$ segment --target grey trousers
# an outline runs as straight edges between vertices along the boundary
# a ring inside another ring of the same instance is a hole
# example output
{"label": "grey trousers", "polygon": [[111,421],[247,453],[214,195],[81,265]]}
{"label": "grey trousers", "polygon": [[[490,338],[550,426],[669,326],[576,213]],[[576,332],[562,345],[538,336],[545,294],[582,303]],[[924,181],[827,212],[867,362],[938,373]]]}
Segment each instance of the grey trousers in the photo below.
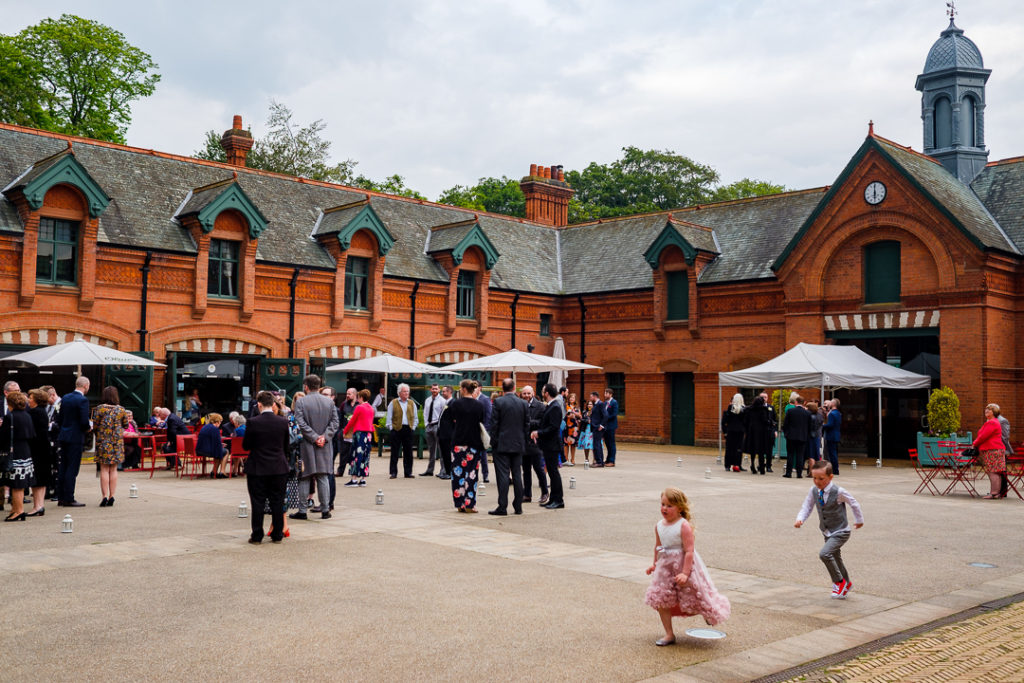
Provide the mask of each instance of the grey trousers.
{"label": "grey trousers", "polygon": [[307,506],[307,501],[310,493],[311,483],[311,479],[315,477],[317,481],[316,488],[321,510],[325,512],[329,510],[330,480],[330,474],[318,474],[311,477],[301,478],[299,481],[299,505],[298,512],[302,513],[306,512]]}
{"label": "grey trousers", "polygon": [[[425,471],[426,474],[433,474],[436,460],[438,456],[438,449],[437,426],[432,427],[427,427],[425,431],[425,437],[429,458],[427,469]],[[444,467],[442,463],[441,467],[443,472]]]}
{"label": "grey trousers", "polygon": [[841,548],[849,539],[852,532],[846,531],[841,533],[833,534],[825,539],[825,544],[819,552],[819,558],[825,566],[834,584],[844,580],[849,580],[849,575],[841,557]]}

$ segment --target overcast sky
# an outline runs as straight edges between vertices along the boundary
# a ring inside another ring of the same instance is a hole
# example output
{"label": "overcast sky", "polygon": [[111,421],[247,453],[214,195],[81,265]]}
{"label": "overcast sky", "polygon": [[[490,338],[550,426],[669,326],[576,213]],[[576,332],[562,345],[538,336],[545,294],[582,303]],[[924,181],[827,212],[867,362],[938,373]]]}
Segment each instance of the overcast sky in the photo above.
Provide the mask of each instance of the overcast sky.
{"label": "overcast sky", "polygon": [[[481,176],[523,177],[532,163],[578,169],[591,162],[612,163],[624,145],[671,150],[718,169],[724,183],[751,176],[798,189],[831,184],[862,141],[871,118],[878,134],[921,150],[920,94],[913,87],[930,47],[947,24],[945,0],[790,0],[729,2],[725,0],[453,1],[426,0],[358,2],[92,1],[0,0],[5,33],[14,33],[46,17],[71,12],[113,27],[156,60],[162,79],[154,96],[134,104],[128,144],[188,155],[201,148],[205,130],[225,131],[236,113],[260,137],[271,98],[291,107],[299,124],[323,118],[335,160],[357,159],[357,171],[377,180],[395,172],[431,199],[454,184],[473,184]],[[960,0],[956,22],[979,47],[992,74],[987,87],[986,138],[991,160],[1024,155],[1024,13],[1018,0]]]}

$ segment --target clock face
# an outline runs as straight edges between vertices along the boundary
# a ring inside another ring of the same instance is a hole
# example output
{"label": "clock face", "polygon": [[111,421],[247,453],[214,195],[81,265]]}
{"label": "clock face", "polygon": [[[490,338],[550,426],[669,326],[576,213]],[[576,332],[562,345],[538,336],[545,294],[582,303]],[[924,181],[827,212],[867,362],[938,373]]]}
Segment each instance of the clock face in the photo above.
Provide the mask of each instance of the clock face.
{"label": "clock face", "polygon": [[864,195],[866,202],[872,205],[876,205],[882,202],[886,196],[886,188],[884,184],[878,181],[873,181],[866,187]]}

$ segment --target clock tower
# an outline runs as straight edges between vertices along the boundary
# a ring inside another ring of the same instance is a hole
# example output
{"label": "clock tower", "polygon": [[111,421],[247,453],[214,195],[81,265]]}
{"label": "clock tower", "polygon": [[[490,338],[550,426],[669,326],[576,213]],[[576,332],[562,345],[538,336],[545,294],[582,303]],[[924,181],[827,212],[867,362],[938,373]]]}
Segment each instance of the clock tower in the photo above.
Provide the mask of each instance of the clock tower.
{"label": "clock tower", "polygon": [[954,22],[955,11],[951,8],[949,25],[930,49],[923,72],[917,78],[915,88],[922,92],[922,116],[924,132],[923,152],[933,157],[962,182],[968,185],[987,164],[988,156],[984,143],[985,85],[992,70],[984,68],[981,54],[977,47]]}

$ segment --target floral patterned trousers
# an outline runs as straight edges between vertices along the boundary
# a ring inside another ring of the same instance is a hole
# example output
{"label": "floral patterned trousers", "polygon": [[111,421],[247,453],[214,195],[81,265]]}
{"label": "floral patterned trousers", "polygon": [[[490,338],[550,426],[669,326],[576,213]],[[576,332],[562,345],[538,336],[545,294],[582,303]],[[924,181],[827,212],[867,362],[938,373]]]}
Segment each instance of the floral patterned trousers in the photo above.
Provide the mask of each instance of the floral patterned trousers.
{"label": "floral patterned trousers", "polygon": [[479,460],[479,456],[477,450],[467,446],[454,446],[453,451],[452,488],[455,507],[459,509],[472,509],[476,506]]}

